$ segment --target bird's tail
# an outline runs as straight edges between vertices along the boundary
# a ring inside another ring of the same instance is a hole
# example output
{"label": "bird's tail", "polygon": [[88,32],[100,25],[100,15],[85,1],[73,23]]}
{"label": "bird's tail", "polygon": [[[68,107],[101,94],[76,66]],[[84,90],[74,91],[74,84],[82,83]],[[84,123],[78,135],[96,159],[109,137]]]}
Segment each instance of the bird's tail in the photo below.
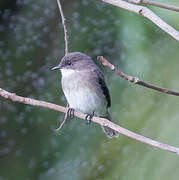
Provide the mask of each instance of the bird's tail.
{"label": "bird's tail", "polygon": [[[120,133],[106,126],[102,126],[101,125],[102,129],[109,139],[110,138],[114,137],[118,138],[120,134],[118,134]],[[109,119],[107,120],[112,121],[112,119],[109,113],[103,118]]]}

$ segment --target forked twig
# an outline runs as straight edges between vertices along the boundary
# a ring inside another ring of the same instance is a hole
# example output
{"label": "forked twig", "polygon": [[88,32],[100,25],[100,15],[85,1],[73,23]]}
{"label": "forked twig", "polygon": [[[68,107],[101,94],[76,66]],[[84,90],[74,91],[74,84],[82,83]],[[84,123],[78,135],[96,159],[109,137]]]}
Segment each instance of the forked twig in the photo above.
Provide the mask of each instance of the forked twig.
{"label": "forked twig", "polygon": [[105,66],[109,68],[116,74],[127,80],[132,83],[136,84],[152,89],[159,91],[163,93],[170,94],[172,95],[179,96],[179,92],[174,91],[170,90],[160,87],[150,84],[140,80],[139,78],[135,77],[129,76],[125,74],[119,70],[112,64],[106,59],[102,56],[98,56],[97,59],[100,60],[101,63]]}
{"label": "forked twig", "polygon": [[[143,136],[128,130],[104,118],[94,117],[93,116],[92,121],[101,125],[109,127],[118,132],[124,135],[141,142],[149,145],[155,147],[168,151],[178,154],[179,154],[179,148],[165,144]],[[66,113],[68,109],[64,107],[52,103],[46,102],[24,97],[16,95],[15,93],[11,93],[5,90],[0,88],[0,96],[4,97],[2,98],[10,99],[11,101],[18,102],[35,106],[37,106],[45,108],[50,109],[61,112]],[[74,115],[79,118],[86,120],[86,115],[78,112],[74,111]]]}
{"label": "forked twig", "polygon": [[162,8],[174,11],[179,12],[179,7],[178,7],[171,5],[166,4],[158,2],[147,0],[125,0],[128,2],[138,4],[146,4]]}
{"label": "forked twig", "polygon": [[127,1],[119,0],[101,0],[105,2],[113,5],[124,9],[138,14],[139,15],[144,17],[148,19],[158,26],[159,27],[164,31],[174,38],[178,41],[179,41],[179,32],[171,26],[164,21],[152,11],[148,8],[147,7],[134,4],[126,2]]}

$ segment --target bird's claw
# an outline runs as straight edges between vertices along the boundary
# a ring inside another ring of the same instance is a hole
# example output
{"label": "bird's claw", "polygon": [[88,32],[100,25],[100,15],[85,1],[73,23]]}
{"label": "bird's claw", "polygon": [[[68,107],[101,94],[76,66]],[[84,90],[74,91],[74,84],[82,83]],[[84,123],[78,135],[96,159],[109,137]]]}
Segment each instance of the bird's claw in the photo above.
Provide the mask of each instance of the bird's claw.
{"label": "bird's claw", "polygon": [[93,112],[89,114],[87,114],[85,119],[87,120],[87,124],[90,124],[92,119],[94,115],[94,112]]}
{"label": "bird's claw", "polygon": [[68,108],[67,114],[70,118],[71,119],[75,118],[74,117],[74,109],[72,108]]}

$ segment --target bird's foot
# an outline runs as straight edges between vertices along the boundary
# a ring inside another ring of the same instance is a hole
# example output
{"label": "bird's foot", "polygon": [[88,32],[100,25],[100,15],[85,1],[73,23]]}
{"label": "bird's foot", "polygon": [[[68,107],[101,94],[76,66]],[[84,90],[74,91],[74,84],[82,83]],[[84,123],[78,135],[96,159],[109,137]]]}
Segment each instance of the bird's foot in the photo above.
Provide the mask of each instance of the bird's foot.
{"label": "bird's foot", "polygon": [[88,114],[87,114],[85,119],[87,120],[87,124],[90,124],[92,119],[94,115],[94,110],[92,113]]}
{"label": "bird's foot", "polygon": [[71,119],[75,118],[74,117],[74,111],[76,111],[72,108],[68,108],[67,114],[70,118]]}

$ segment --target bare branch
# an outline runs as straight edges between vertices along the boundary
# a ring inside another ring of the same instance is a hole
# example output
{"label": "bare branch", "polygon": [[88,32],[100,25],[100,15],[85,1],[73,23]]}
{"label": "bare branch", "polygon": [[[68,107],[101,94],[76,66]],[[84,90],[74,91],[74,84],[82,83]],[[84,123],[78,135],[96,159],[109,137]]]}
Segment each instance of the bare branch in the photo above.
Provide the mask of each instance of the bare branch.
{"label": "bare branch", "polygon": [[129,76],[125,74],[119,70],[106,59],[102,56],[98,56],[97,59],[100,60],[101,63],[105,66],[109,68],[113,71],[114,71],[114,73],[118,75],[132,83],[136,84],[152,89],[159,91],[163,93],[169,94],[177,96],[179,96],[179,92],[174,91],[159,87],[145,82],[140,80],[139,78],[135,77]]}
{"label": "bare branch", "polygon": [[69,52],[68,47],[68,34],[65,22],[66,19],[65,19],[62,8],[60,2],[60,0],[57,0],[57,2],[61,16],[62,20],[63,27],[64,29],[64,33],[65,47],[65,54],[66,56]]}
{"label": "bare branch", "polygon": [[174,6],[170,5],[169,5],[162,3],[157,2],[148,0],[125,0],[130,3],[141,4],[146,4],[151,5],[162,8],[174,11],[179,12],[179,7]]}
{"label": "bare branch", "polygon": [[[92,121],[99,124],[103,126],[107,126],[111,128],[124,135],[141,142],[149,145],[152,146],[159,148],[163,150],[169,151],[174,153],[179,154],[179,148],[165,144],[140,135],[121,127],[106,119],[104,118],[94,117],[93,116]],[[4,98],[9,99],[15,102],[18,102],[35,106],[37,106],[45,108],[50,109],[61,112],[66,113],[67,109],[67,108],[51,103],[47,102],[24,97],[16,95],[15,93],[11,93],[0,88],[0,96],[2,96]],[[74,114],[77,117],[86,120],[86,115],[75,111]]]}
{"label": "bare branch", "polygon": [[66,109],[66,110],[63,122],[62,122],[58,128],[57,127],[56,131],[59,132],[61,128],[62,128],[66,121],[68,117],[68,112],[69,104],[67,102]]}
{"label": "bare branch", "polygon": [[102,0],[105,2],[113,5],[127,10],[138,14],[144,17],[145,17],[150,20],[164,31],[170,35],[175,39],[178,41],[179,41],[179,32],[177,31],[160,18],[154,13],[149,9],[146,7],[133,4],[126,2],[122,0]]}

